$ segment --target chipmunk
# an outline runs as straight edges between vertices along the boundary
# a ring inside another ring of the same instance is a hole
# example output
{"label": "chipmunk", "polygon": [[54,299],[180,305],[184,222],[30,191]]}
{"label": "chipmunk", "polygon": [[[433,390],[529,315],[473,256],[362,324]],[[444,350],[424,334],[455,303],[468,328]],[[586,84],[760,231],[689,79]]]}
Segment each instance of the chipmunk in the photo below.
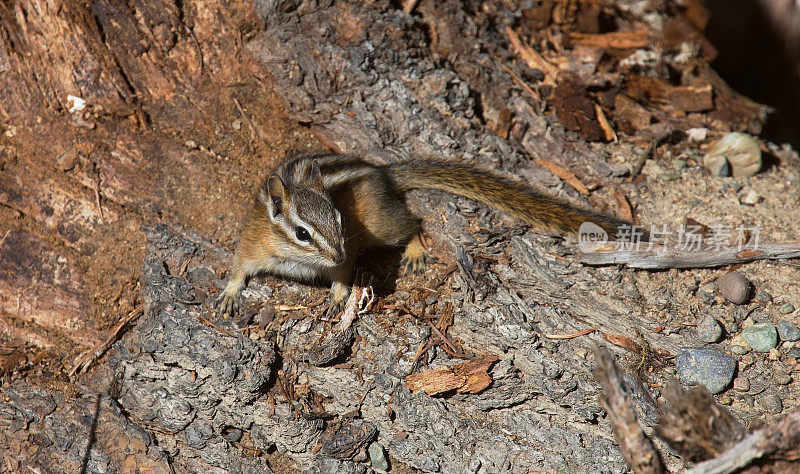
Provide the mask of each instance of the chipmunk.
{"label": "chipmunk", "polygon": [[405,245],[404,259],[407,272],[421,272],[430,254],[420,240],[420,221],[408,211],[404,198],[405,191],[421,188],[436,189],[480,201],[534,226],[562,232],[577,232],[582,222],[591,221],[613,235],[619,226],[630,224],[612,217],[581,209],[540,193],[529,186],[465,164],[438,160],[419,159],[378,166],[353,156],[324,153],[297,156],[279,165],[262,186],[242,232],[234,263],[226,286],[218,299],[221,313],[229,316],[238,310],[238,296],[250,276],[263,272],[298,280],[331,280],[329,315],[339,313],[348,297],[353,276],[353,265],[359,250],[372,247]]}

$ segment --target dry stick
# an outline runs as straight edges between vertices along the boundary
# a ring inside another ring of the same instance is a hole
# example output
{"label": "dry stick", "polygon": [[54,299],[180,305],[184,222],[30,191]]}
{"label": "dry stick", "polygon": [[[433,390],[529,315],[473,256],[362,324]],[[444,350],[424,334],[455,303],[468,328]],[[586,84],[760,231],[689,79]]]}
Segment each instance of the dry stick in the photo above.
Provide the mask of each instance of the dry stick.
{"label": "dry stick", "polygon": [[[579,260],[583,263],[593,265],[610,265],[623,264],[631,268],[644,269],[695,268],[708,268],[766,259],[774,260],[781,259],[790,259],[800,257],[800,242],[789,242],[772,244],[759,244],[758,249],[750,249],[724,248],[717,250],[689,251],[658,245],[654,245],[652,249],[641,248],[640,250],[631,249],[594,251],[580,254]],[[645,242],[641,247],[647,247]]]}
{"label": "dry stick", "polygon": [[532,88],[517,74],[512,70],[503,64],[500,66],[511,75],[513,80],[517,83],[536,100],[540,100],[542,98],[538,94],[534,92]]}
{"label": "dry stick", "polygon": [[775,459],[787,459],[786,453],[792,451],[796,458],[800,443],[800,408],[796,408],[781,420],[763,429],[751,434],[717,458],[696,464],[692,469],[688,470],[686,474],[722,474],[735,472],[746,466],[756,459],[760,459],[766,456],[775,455]]}
{"label": "dry stick", "polygon": [[548,334],[544,335],[549,339],[558,340],[564,340],[578,337],[583,336],[589,334],[593,332],[598,329],[596,327],[592,327],[580,331],[566,334]]}
{"label": "dry stick", "polygon": [[224,335],[229,337],[238,338],[238,336],[227,330],[217,325],[208,319],[202,316],[198,316],[198,320],[203,324],[216,330]]}
{"label": "dry stick", "polygon": [[[126,327],[136,319],[143,314],[143,307],[140,306],[132,311],[122,320],[118,324],[112,331],[110,336],[105,341],[98,345],[92,350],[85,352],[79,356],[69,374],[70,378],[79,372],[84,371],[100,358],[119,338]],[[92,354],[87,360],[83,360],[87,354]]]}
{"label": "dry stick", "polygon": [[284,385],[281,380],[285,375],[283,370],[279,370],[276,378],[276,382],[280,390],[293,410],[298,416],[302,417],[302,413],[295,405],[294,401],[290,397]]}
{"label": "dry stick", "polygon": [[613,433],[618,443],[621,452],[635,473],[660,473],[665,471],[660,458],[650,440],[646,437],[638,423],[631,404],[629,395],[623,387],[622,375],[611,353],[606,348],[595,346],[594,351],[597,362],[595,377],[602,389],[600,400],[608,415],[612,428]]}
{"label": "dry stick", "polygon": [[96,178],[94,191],[96,202],[101,224],[105,224],[105,220],[101,203],[100,186],[100,176],[98,170],[97,180]]}
{"label": "dry stick", "polygon": [[454,357],[461,358],[467,358],[467,354],[459,354],[455,351],[455,347],[444,335],[431,321],[428,321],[430,327],[437,335],[442,341],[441,347],[449,354]]}
{"label": "dry stick", "polygon": [[234,97],[235,104],[242,115],[248,123],[254,138],[261,142],[261,137],[252,121],[249,116],[244,110],[237,98]]}
{"label": "dry stick", "polygon": [[11,229],[7,230],[2,238],[1,240],[0,238],[0,246],[2,246],[2,245],[5,241],[10,232],[10,230]]}

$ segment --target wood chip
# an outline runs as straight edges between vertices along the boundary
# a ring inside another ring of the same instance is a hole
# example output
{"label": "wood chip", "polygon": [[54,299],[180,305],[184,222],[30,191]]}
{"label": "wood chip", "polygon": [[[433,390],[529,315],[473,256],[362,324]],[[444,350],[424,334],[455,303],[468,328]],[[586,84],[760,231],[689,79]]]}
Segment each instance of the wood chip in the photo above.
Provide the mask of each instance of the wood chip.
{"label": "wood chip", "polygon": [[613,128],[607,119],[602,109],[598,104],[594,104],[596,115],[597,120],[605,137],[606,141],[610,141],[617,142],[618,140],[617,136]]}
{"label": "wood chip", "polygon": [[557,176],[569,184],[579,192],[585,195],[589,195],[589,188],[581,181],[572,172],[549,160],[537,159],[533,162]]}
{"label": "wood chip", "polygon": [[634,218],[633,211],[629,202],[626,196],[622,192],[615,188],[611,188],[611,193],[614,198],[617,205],[618,213],[617,211],[618,216],[624,220],[635,223],[638,223],[638,220]]}
{"label": "wood chip", "polygon": [[434,395],[455,390],[459,393],[479,393],[491,384],[493,378],[487,373],[492,364],[499,360],[496,356],[485,355],[474,359],[447,367],[441,367],[409,375],[405,380],[405,385],[413,392],[421,390],[430,395]]}
{"label": "wood chip", "polygon": [[615,334],[602,332],[603,336],[605,340],[615,345],[626,349],[635,352],[640,353],[642,350],[641,346],[626,336]]}
{"label": "wood chip", "polygon": [[709,84],[702,86],[686,86],[674,87],[670,89],[670,98],[675,109],[685,112],[700,112],[714,109],[713,98],[713,93],[712,86]]}
{"label": "wood chip", "polygon": [[542,83],[549,85],[555,85],[555,80],[558,75],[558,68],[544,59],[541,55],[532,48],[523,44],[515,31],[511,27],[506,27],[506,31],[515,51],[526,63],[530,68],[540,70],[546,75]]}
{"label": "wood chip", "polygon": [[615,32],[600,34],[571,33],[569,36],[570,40],[573,44],[579,44],[587,46],[598,47],[606,49],[634,49],[645,48],[649,47],[648,32],[645,28],[631,31]]}

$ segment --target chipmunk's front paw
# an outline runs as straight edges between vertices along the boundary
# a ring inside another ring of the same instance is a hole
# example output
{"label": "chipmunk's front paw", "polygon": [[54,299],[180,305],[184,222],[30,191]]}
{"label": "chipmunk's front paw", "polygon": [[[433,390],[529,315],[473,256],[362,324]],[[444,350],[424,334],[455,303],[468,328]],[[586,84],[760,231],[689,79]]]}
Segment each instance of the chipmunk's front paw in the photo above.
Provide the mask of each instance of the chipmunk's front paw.
{"label": "chipmunk's front paw", "polygon": [[238,293],[229,293],[223,291],[217,299],[220,314],[224,317],[234,316],[238,311],[240,306],[239,303],[239,297]]}
{"label": "chipmunk's front paw", "polygon": [[332,319],[336,317],[343,312],[346,306],[347,301],[346,299],[338,301],[331,299],[330,303],[328,307],[325,312],[326,319]]}
{"label": "chipmunk's front paw", "polygon": [[418,237],[415,237],[407,246],[400,263],[404,266],[404,274],[422,274],[426,268],[427,264],[435,261],[435,259],[431,253],[423,246]]}

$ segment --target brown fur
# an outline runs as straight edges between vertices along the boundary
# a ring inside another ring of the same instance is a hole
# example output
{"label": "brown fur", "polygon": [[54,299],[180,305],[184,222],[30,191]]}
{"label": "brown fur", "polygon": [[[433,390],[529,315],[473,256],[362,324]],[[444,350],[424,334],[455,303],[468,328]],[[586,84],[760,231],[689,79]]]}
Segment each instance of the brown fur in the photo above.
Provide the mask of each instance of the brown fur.
{"label": "brown fur", "polygon": [[[243,230],[234,264],[225,290],[221,296],[221,311],[226,314],[236,311],[238,293],[244,286],[248,276],[265,270],[286,277],[303,279],[326,278],[332,282],[330,312],[336,312],[343,306],[349,294],[354,260],[359,250],[370,247],[406,245],[405,256],[408,271],[421,271],[429,254],[419,239],[420,221],[407,210],[403,194],[407,189],[432,188],[479,200],[539,228],[575,233],[584,221],[592,221],[613,235],[625,222],[587,210],[580,209],[537,192],[528,186],[464,164],[432,160],[415,160],[378,167],[351,156],[326,154],[298,156],[282,164],[268,178]],[[301,243],[294,238],[295,222],[285,220],[290,216],[297,216],[304,225],[315,230],[316,240]]]}

